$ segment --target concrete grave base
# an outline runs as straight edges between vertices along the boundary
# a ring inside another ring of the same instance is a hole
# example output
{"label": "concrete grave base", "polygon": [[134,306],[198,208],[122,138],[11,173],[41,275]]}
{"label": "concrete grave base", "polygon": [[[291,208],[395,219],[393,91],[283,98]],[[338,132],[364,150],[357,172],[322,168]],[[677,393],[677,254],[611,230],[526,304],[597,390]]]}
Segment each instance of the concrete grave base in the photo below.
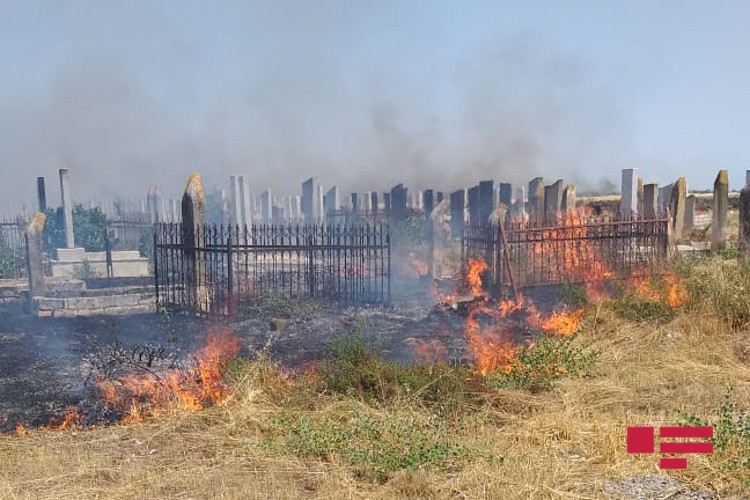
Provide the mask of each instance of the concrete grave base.
{"label": "concrete grave base", "polygon": [[[106,252],[87,252],[82,248],[62,249],[57,249],[58,260],[51,260],[52,276],[59,278],[90,278],[107,276]],[[149,277],[149,259],[140,256],[139,251],[112,251],[112,269],[114,278],[129,277]]]}

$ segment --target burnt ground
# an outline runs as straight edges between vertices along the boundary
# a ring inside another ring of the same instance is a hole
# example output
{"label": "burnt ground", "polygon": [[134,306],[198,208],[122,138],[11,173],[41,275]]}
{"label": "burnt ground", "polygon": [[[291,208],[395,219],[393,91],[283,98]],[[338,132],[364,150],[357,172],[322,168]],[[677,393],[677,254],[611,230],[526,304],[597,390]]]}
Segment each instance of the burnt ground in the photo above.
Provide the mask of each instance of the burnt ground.
{"label": "burnt ground", "polygon": [[[397,303],[389,307],[357,307],[339,308],[321,305],[283,316],[280,328],[273,311],[256,311],[232,322],[188,317],[183,315],[149,314],[68,318],[37,318],[24,314],[20,303],[0,303],[0,432],[12,432],[18,422],[28,426],[46,425],[60,418],[72,407],[77,409],[96,406],[97,400],[90,376],[92,354],[106,352],[112,348],[158,350],[171,359],[180,359],[201,346],[208,332],[224,325],[230,326],[242,340],[241,357],[252,358],[265,348],[272,359],[290,368],[325,357],[333,339],[348,332],[357,331],[368,341],[379,348],[385,358],[404,363],[414,362],[414,349],[421,339],[428,341],[438,340],[445,349],[444,356],[453,362],[466,362],[462,312],[435,308],[431,292],[420,290],[399,298]],[[518,328],[519,341],[530,334]]]}

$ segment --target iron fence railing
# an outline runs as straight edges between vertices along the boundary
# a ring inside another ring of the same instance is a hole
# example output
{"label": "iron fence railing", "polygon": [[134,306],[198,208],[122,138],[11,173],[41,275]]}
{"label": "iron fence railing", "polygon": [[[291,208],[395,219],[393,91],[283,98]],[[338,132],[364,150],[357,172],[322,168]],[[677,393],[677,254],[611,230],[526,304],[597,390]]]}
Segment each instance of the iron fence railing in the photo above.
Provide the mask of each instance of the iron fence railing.
{"label": "iron fence railing", "polygon": [[25,278],[27,274],[26,269],[26,252],[24,226],[24,221],[5,221],[0,223],[0,279],[14,279]]}
{"label": "iron fence railing", "polygon": [[472,257],[482,256],[488,265],[484,276],[485,282],[501,287],[515,285],[519,287],[570,282],[581,282],[605,279],[619,279],[660,266],[668,256],[668,218],[623,220],[606,216],[589,217],[576,215],[559,219],[556,224],[544,224],[536,225],[527,221],[506,223],[502,232],[498,224],[469,225],[465,228],[462,243],[462,256],[465,263]]}
{"label": "iron fence railing", "polygon": [[256,225],[247,227],[208,225],[186,231],[181,224],[157,224],[154,233],[154,266],[158,301],[162,305],[179,308],[201,314],[232,314],[245,304],[263,297],[276,296],[330,300],[345,303],[372,303],[385,304],[390,301],[390,238],[388,226],[383,224],[335,225]]}

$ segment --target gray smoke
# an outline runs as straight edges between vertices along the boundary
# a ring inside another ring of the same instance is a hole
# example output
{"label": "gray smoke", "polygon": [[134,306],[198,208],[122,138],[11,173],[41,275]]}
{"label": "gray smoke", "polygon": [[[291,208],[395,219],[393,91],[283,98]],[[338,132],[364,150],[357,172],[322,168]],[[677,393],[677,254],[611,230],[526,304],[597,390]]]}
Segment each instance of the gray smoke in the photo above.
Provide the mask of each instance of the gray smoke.
{"label": "gray smoke", "polygon": [[[35,176],[47,175],[50,203],[57,202],[57,167],[70,166],[76,199],[144,196],[149,184],[162,184],[166,196],[179,194],[190,171],[200,170],[208,187],[226,187],[229,174],[246,173],[256,193],[269,187],[278,193],[298,193],[305,178],[314,175],[325,185],[338,184],[344,191],[385,190],[401,181],[410,188],[456,189],[486,178],[525,183],[536,175],[575,182],[580,189],[593,188],[607,170],[617,179],[622,151],[627,145],[627,129],[613,90],[597,82],[596,73],[571,55],[558,53],[522,37],[487,42],[486,46],[456,57],[450,65],[432,62],[431,47],[440,35],[420,32],[419,47],[404,55],[394,46],[391,60],[368,58],[367,37],[387,37],[387,21],[374,22],[378,9],[337,1],[315,3],[284,1],[249,6],[228,2],[201,21],[200,4],[185,4],[192,22],[137,3],[110,11],[97,2],[82,2],[56,13],[76,31],[94,19],[101,23],[75,39],[75,57],[50,61],[53,76],[0,97],[0,178],[14,180],[0,183],[1,199],[33,206]],[[226,23],[224,34],[232,40],[220,53],[202,27],[219,19]],[[382,34],[367,34],[372,27],[385,29]],[[424,58],[424,63],[412,68],[413,58]]]}

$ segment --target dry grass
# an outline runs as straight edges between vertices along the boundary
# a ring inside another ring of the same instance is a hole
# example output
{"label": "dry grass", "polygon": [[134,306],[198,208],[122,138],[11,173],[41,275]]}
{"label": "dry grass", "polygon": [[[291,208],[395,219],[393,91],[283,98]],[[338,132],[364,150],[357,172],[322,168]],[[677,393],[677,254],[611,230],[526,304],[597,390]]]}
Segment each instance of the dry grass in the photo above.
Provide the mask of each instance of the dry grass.
{"label": "dry grass", "polygon": [[[533,394],[518,390],[499,390],[487,395],[485,404],[470,415],[472,424],[456,431],[455,437],[468,446],[481,447],[497,458],[475,457],[456,473],[433,468],[396,472],[384,483],[357,479],[351,466],[337,456],[325,461],[294,456],[262,446],[272,418],[283,411],[342,419],[358,408],[381,416],[383,411],[342,396],[312,395],[304,405],[290,403],[295,389],[278,383],[261,365],[249,370],[230,402],[200,413],[179,413],[160,421],[83,431],[32,431],[29,435],[0,438],[0,498],[18,499],[171,498],[177,499],[328,498],[501,498],[505,499],[552,498],[605,498],[601,485],[606,480],[658,473],[656,457],[625,454],[626,426],[681,424],[680,411],[711,417],[721,403],[726,386],[735,384],[735,399],[741,407],[750,408],[750,375],[748,333],[744,326],[734,329],[713,313],[710,301],[700,304],[666,324],[628,322],[618,318],[607,305],[597,308],[579,339],[603,352],[592,377],[561,380],[549,391]],[[687,471],[670,473],[693,485],[728,493],[740,491],[741,472],[721,470],[714,457],[691,455]]]}

